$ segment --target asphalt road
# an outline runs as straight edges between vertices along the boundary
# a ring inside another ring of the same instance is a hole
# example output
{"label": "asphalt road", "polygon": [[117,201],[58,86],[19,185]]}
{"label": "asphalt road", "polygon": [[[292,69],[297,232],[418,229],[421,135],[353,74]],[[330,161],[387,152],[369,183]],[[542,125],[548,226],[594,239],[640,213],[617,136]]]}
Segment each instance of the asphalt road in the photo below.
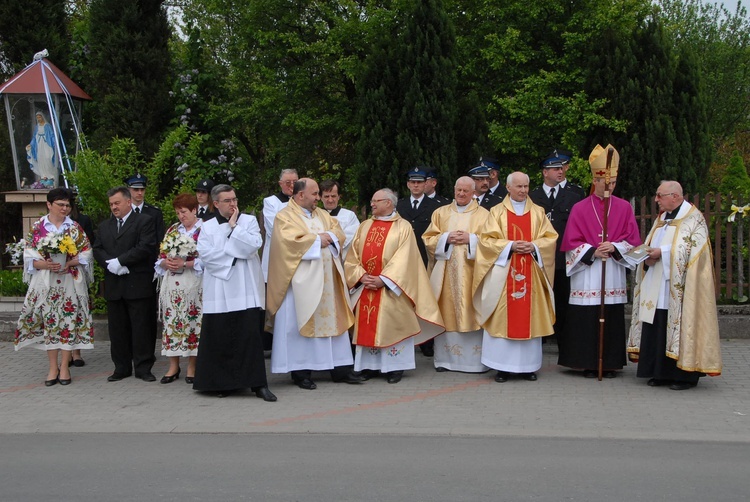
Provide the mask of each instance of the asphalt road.
{"label": "asphalt road", "polygon": [[747,443],[653,440],[573,439],[506,437],[290,434],[6,434],[0,435],[0,500],[5,501],[145,501],[242,500],[265,501],[609,501],[743,501],[750,492],[750,447]]}

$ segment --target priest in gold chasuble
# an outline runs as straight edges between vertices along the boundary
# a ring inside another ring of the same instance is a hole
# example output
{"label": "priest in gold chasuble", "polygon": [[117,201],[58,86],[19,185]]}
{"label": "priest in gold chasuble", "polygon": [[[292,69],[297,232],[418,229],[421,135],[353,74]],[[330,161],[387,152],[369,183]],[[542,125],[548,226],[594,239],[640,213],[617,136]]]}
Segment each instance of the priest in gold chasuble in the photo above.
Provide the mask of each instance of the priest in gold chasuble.
{"label": "priest in gold chasuble", "polygon": [[317,386],[312,380],[311,370],[330,370],[333,381],[352,383],[363,381],[352,373],[353,360],[348,331],[354,320],[349,304],[349,299],[339,252],[346,238],[337,220],[316,205],[320,199],[318,185],[313,179],[302,178],[294,184],[293,194],[287,206],[276,215],[272,237],[272,253],[270,257],[267,296],[267,311],[274,319],[274,339],[270,370],[274,373],[291,372],[292,380],[301,388],[311,390]]}
{"label": "priest in gold chasuble", "polygon": [[[486,372],[489,368],[481,362],[483,332],[478,322],[472,299],[471,289],[478,242],[480,232],[491,222],[490,213],[473,199],[475,183],[471,177],[463,176],[456,181],[454,190],[455,200],[449,205],[440,207],[432,215],[430,225],[422,237],[431,261],[435,263],[430,278],[432,289],[436,296],[442,317],[445,322],[446,332],[435,338],[434,351],[434,365],[437,371],[457,371],[475,373]],[[496,243],[499,236],[499,227],[494,233],[486,232]]]}
{"label": "priest in gold chasuble", "polygon": [[353,341],[356,345],[355,370],[370,370],[363,373],[369,376],[378,371],[385,373],[389,383],[397,383],[401,378],[404,370],[415,368],[414,345],[433,338],[444,331],[444,325],[419,252],[411,225],[394,211],[398,198],[390,189],[381,189],[374,194],[371,201],[372,217],[361,224],[345,261],[346,281],[353,293],[352,300],[356,317]]}
{"label": "priest in gold chasuble", "polygon": [[525,173],[515,172],[507,177],[508,195],[501,204],[492,208],[489,216],[500,228],[500,238],[492,239],[495,226],[488,226],[489,232],[480,235],[472,288],[474,305],[477,310],[479,323],[484,328],[482,346],[482,363],[498,371],[495,380],[502,383],[508,380],[510,374],[519,374],[526,380],[535,381],[542,362],[542,337],[554,334],[554,295],[552,289],[557,234],[540,206],[535,205],[528,197],[529,179]]}
{"label": "priest in gold chasuble", "polygon": [[715,300],[713,258],[709,236],[709,230],[703,215],[696,207],[684,200],[681,186],[676,181],[665,181],[659,186],[655,198],[661,212],[646,240],[648,258],[638,266],[635,276],[636,280],[631,323],[627,349],[632,360],[638,361],[637,377],[649,379],[648,386],[668,386],[673,390],[684,390],[695,386],[704,374],[715,376],[721,374],[722,364],[717,313]]}

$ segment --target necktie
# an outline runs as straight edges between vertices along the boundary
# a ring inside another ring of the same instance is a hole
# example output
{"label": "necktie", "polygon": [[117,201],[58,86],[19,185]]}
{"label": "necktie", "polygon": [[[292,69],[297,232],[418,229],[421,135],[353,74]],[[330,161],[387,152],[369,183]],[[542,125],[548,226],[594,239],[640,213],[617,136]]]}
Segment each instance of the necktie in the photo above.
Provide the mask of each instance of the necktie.
{"label": "necktie", "polygon": [[550,193],[549,197],[550,201],[554,201],[555,199],[555,187],[554,187],[550,189]]}
{"label": "necktie", "polygon": [[413,202],[413,208],[415,211],[418,207],[418,202],[419,201],[415,200]]}
{"label": "necktie", "polygon": [[198,217],[203,217],[205,213],[205,208],[201,207],[199,210]]}
{"label": "necktie", "polygon": [[118,233],[119,233],[123,225],[124,224],[123,219],[118,219]]}
{"label": "necktie", "polygon": [[134,211],[137,213],[140,213],[141,211],[139,207],[135,207]]}

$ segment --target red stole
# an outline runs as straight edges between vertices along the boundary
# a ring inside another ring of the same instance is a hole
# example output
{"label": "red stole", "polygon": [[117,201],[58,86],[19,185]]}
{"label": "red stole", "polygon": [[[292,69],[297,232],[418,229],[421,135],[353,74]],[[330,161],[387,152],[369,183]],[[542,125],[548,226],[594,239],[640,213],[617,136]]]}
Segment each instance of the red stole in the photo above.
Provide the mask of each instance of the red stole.
{"label": "red stole", "polygon": [[[375,342],[382,294],[385,288],[381,288],[377,290],[364,290],[359,300],[357,316],[357,345],[375,347]],[[381,274],[383,267],[383,261],[382,257],[386,239],[392,225],[393,221],[385,221],[375,220],[369,230],[363,247],[361,260],[367,274],[377,276]]]}
{"label": "red stole", "polygon": [[[506,282],[508,339],[529,339],[531,331],[532,281],[532,263],[533,257],[529,254],[521,254],[513,253],[510,262],[510,269]],[[507,217],[508,240],[532,241],[531,228],[531,212],[518,216],[512,211],[506,211]]]}

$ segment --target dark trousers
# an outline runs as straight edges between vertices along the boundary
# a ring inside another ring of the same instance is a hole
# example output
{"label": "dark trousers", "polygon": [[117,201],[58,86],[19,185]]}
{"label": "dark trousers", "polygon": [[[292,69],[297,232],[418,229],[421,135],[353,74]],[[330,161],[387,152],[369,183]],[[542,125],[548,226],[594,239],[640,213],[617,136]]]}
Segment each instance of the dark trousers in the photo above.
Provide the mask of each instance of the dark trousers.
{"label": "dark trousers", "polygon": [[570,278],[567,276],[565,268],[555,269],[554,284],[553,289],[555,297],[555,308],[556,320],[554,326],[555,339],[557,339],[565,328],[566,314],[570,293]]}
{"label": "dark trousers", "polygon": [[129,376],[134,372],[137,377],[150,372],[155,361],[156,323],[155,301],[153,297],[128,300],[108,300],[108,326],[111,345],[111,357],[115,367],[114,373],[123,376]]}
{"label": "dark trousers", "polygon": [[639,359],[636,376],[640,378],[651,378],[682,383],[697,384],[702,373],[688,372],[678,368],[675,360],[666,356],[666,334],[668,315],[668,311],[664,309],[657,309],[654,318],[653,324],[642,322],[641,341],[639,355]]}
{"label": "dark trousers", "polygon": [[[331,379],[335,382],[341,380],[345,378],[349,372],[353,371],[353,365],[346,365],[342,366],[337,366],[330,370]],[[310,379],[312,374],[312,370],[296,370],[291,372],[292,381],[296,382],[306,379],[304,378]]]}

